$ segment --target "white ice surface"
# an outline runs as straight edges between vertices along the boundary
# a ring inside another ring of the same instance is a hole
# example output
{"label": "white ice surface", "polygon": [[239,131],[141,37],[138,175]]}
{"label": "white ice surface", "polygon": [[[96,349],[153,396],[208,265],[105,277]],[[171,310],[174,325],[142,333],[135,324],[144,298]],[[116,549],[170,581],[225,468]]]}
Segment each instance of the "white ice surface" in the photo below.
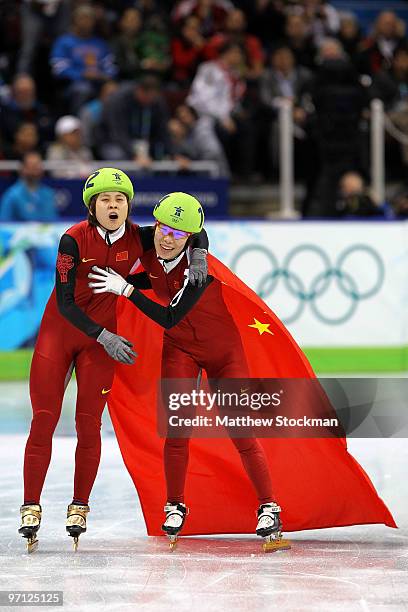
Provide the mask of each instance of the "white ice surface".
{"label": "white ice surface", "polygon": [[[13,427],[6,397],[12,386],[0,385],[0,426],[9,433],[0,434],[0,589],[34,590],[63,590],[65,607],[53,609],[90,611],[133,610],[164,611],[225,611],[270,610],[299,611],[318,610],[323,612],[408,610],[408,485],[407,481],[408,447],[405,440],[349,440],[349,448],[368,472],[380,494],[392,512],[400,528],[396,530],[381,526],[369,526],[291,533],[292,550],[269,554],[262,553],[259,539],[255,537],[181,537],[177,550],[171,554],[165,538],[147,537],[135,490],[122,461],[115,438],[109,434],[104,437],[100,469],[92,495],[87,534],[81,536],[78,553],[73,553],[71,540],[65,533],[66,504],[71,500],[75,441],[73,437],[59,436],[54,438],[53,456],[42,498],[43,520],[39,536],[39,550],[27,556],[24,539],[16,532],[19,525],[19,506],[22,500],[22,462],[26,436],[20,429],[27,426],[27,409],[19,403]],[[67,428],[72,416],[69,412],[63,416],[60,430]]]}

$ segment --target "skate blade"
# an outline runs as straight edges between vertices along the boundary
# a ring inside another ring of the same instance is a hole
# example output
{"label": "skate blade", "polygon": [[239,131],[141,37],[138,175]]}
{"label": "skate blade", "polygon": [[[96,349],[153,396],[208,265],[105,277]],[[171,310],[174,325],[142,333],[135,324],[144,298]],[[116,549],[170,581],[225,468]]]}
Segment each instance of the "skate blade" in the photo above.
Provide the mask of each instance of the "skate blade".
{"label": "skate blade", "polygon": [[262,547],[264,552],[274,552],[280,550],[287,550],[291,549],[291,543],[289,540],[281,539],[278,539],[274,540],[270,540],[263,543]]}
{"label": "skate blade", "polygon": [[27,552],[30,554],[34,552],[37,550],[39,541],[37,540],[39,539],[28,539],[27,542]]}
{"label": "skate blade", "polygon": [[79,539],[76,535],[74,538],[73,536],[73,548],[74,552],[77,552],[78,548]]}
{"label": "skate blade", "polygon": [[172,536],[168,536],[170,537],[169,548],[171,553],[172,552],[176,549],[177,545],[177,537]]}

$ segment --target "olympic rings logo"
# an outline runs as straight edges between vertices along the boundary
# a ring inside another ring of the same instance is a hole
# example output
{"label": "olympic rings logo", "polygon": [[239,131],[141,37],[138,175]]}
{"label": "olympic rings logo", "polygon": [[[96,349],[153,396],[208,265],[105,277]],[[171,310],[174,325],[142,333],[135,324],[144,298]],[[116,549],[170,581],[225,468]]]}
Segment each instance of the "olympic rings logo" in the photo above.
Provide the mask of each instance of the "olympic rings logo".
{"label": "olympic rings logo", "polygon": [[[266,274],[262,274],[253,288],[261,298],[265,299],[272,295],[281,279],[287,291],[294,297],[298,299],[298,304],[293,314],[281,320],[286,324],[292,323],[300,318],[308,303],[316,318],[329,325],[339,325],[344,323],[353,316],[357,308],[359,301],[368,299],[380,291],[385,277],[385,268],[382,258],[371,246],[359,244],[346,248],[337,258],[333,264],[323,249],[313,244],[305,244],[296,247],[287,254],[280,267],[275,255],[265,247],[257,245],[250,245],[242,248],[234,256],[231,262],[231,268],[235,273],[240,262],[249,255],[259,254],[267,259],[270,269]],[[350,257],[355,254],[368,256],[374,266],[375,272],[374,279],[369,287],[364,290],[359,289],[356,279],[345,268],[345,264],[350,261]],[[331,316],[323,313],[318,303],[319,299],[335,285],[340,292],[349,299],[349,304],[345,312],[338,316]],[[323,270],[315,275],[307,288],[301,277],[294,269],[294,258],[308,253],[317,255],[323,265]]]}

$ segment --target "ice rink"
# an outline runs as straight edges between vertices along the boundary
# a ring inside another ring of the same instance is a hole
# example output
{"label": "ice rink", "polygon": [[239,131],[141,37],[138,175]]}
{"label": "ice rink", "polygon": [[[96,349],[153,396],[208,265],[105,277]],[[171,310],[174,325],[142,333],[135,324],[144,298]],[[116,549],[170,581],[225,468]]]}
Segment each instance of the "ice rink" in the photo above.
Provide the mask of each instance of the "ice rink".
{"label": "ice rink", "polygon": [[[408,449],[404,439],[349,440],[349,449],[365,468],[396,519],[398,531],[379,525],[292,533],[292,550],[269,554],[262,553],[260,540],[255,537],[181,537],[177,550],[171,554],[166,538],[147,537],[136,493],[121,457],[105,411],[101,466],[90,503],[91,512],[88,518],[88,532],[80,538],[79,552],[73,553],[71,539],[65,534],[65,512],[72,495],[73,468],[75,440],[72,436],[73,418],[69,406],[75,391],[73,384],[68,391],[62,418],[54,439],[53,456],[42,499],[43,520],[39,536],[39,549],[31,555],[26,554],[25,542],[17,532],[19,524],[19,507],[22,501],[22,460],[30,416],[26,383],[1,383],[0,388],[0,481],[1,499],[0,530],[0,590],[63,590],[64,610],[142,610],[213,611],[275,610],[368,611],[408,610],[408,485],[407,481]],[[20,607],[0,608],[5,610],[27,609]]]}

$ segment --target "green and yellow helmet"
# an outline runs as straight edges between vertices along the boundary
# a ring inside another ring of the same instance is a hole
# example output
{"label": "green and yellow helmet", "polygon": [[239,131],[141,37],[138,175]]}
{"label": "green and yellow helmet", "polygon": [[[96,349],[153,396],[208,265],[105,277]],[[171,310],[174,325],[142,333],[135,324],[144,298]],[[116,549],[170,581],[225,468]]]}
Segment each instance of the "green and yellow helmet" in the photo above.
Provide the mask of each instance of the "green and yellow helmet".
{"label": "green and yellow helmet", "polygon": [[154,208],[153,215],[158,221],[173,228],[192,233],[197,233],[201,231],[204,223],[204,212],[200,203],[196,198],[189,194],[181,192],[173,192],[163,197]]}
{"label": "green and yellow helmet", "polygon": [[129,201],[133,199],[134,195],[133,185],[129,177],[121,170],[114,168],[101,168],[90,175],[85,182],[83,189],[83,200],[86,206],[89,208],[90,201],[93,196],[103,192],[115,191],[124,193],[129,199]]}

